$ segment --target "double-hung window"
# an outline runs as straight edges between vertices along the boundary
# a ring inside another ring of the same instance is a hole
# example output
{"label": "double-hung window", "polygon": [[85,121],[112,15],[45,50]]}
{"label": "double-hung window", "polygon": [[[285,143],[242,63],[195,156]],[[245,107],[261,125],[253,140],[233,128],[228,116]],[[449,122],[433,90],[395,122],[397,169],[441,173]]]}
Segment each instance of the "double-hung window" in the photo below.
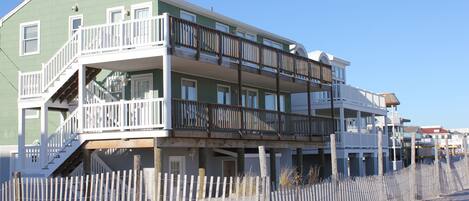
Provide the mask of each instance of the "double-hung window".
{"label": "double-hung window", "polygon": [[78,31],[78,30],[83,24],[83,16],[81,15],[78,15],[74,16],[70,16],[69,19],[69,35],[70,37],[73,36],[74,33]]}
{"label": "double-hung window", "polygon": [[40,51],[40,22],[38,21],[34,21],[36,22],[32,22],[24,23],[20,24],[20,55],[22,56],[27,55],[38,54]]}
{"label": "double-hung window", "polygon": [[251,89],[246,89],[248,88],[244,89],[243,88],[242,95],[242,105],[243,107],[252,108],[258,108],[258,94],[257,90]]}
{"label": "double-hung window", "polygon": [[183,79],[182,78],[181,89],[181,97],[183,100],[187,100],[196,101],[197,99],[197,84],[195,80]]}
{"label": "double-hung window", "polygon": [[[277,95],[272,93],[266,93],[265,98],[265,108],[266,110],[270,110],[277,111]],[[280,95],[280,110],[281,112],[285,112],[285,97],[284,95]]]}
{"label": "double-hung window", "polygon": [[215,25],[216,30],[223,31],[221,32],[229,33],[229,26],[218,22],[216,22]]}
{"label": "double-hung window", "polygon": [[223,104],[227,105],[231,104],[231,103],[230,87],[229,86],[219,85],[217,87],[217,103],[219,104]]}

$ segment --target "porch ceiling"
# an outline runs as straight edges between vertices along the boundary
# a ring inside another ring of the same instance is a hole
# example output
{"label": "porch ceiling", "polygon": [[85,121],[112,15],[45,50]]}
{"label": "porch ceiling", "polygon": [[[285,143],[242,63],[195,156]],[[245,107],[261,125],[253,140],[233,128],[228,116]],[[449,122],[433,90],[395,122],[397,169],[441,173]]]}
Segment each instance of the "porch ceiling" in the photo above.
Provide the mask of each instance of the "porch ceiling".
{"label": "porch ceiling", "polygon": [[[188,58],[176,56],[172,56],[172,70],[176,72],[218,80],[222,80],[228,82],[236,84],[238,82],[237,65],[232,63],[219,65],[215,63],[211,63],[206,61],[200,61]],[[134,59],[88,64],[86,65],[89,67],[106,69],[114,71],[127,72],[157,69],[162,69],[162,56],[150,57]],[[243,66],[242,79],[243,86],[250,86],[273,90],[274,92],[276,89],[276,81],[274,73],[263,71],[260,73],[254,68]],[[280,90],[283,92],[289,92],[293,93],[306,92],[307,88],[306,81],[298,79],[294,80],[284,75],[281,75],[280,84]],[[310,91],[320,91],[329,90],[328,86],[321,87],[317,86],[312,86]]]}

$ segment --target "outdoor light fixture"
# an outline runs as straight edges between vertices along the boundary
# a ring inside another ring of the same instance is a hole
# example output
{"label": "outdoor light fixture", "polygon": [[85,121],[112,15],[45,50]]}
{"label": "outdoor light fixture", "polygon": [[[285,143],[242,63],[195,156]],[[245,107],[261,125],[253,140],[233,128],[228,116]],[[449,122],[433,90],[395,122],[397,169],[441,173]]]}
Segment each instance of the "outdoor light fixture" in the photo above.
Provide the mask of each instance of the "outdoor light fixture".
{"label": "outdoor light fixture", "polygon": [[77,12],[78,12],[79,8],[78,10],[78,4],[76,4],[72,7],[72,11]]}

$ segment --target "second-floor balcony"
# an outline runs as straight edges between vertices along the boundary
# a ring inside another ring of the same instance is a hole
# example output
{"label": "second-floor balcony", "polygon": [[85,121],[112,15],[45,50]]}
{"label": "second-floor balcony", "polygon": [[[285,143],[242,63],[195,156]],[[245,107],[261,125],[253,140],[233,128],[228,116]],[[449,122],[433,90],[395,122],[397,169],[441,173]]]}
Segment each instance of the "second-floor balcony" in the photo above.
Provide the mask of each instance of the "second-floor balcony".
{"label": "second-floor balcony", "polygon": [[[356,107],[373,109],[378,110],[386,110],[386,106],[384,97],[382,95],[362,89],[348,85],[342,84],[333,84],[333,91],[334,103],[336,106],[340,105],[352,107]],[[314,107],[321,108],[330,106],[330,95],[327,93],[319,92],[315,94],[313,99]]]}

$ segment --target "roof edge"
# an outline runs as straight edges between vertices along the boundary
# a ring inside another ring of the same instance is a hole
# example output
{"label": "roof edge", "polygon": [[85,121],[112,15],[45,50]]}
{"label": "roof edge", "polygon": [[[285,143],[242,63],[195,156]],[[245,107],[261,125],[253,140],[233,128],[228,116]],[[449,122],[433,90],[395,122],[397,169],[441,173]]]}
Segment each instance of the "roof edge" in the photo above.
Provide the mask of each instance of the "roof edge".
{"label": "roof edge", "polygon": [[2,27],[3,23],[9,18],[12,16],[28,3],[32,0],[23,0],[23,2],[22,2],[0,19],[0,27]]}

